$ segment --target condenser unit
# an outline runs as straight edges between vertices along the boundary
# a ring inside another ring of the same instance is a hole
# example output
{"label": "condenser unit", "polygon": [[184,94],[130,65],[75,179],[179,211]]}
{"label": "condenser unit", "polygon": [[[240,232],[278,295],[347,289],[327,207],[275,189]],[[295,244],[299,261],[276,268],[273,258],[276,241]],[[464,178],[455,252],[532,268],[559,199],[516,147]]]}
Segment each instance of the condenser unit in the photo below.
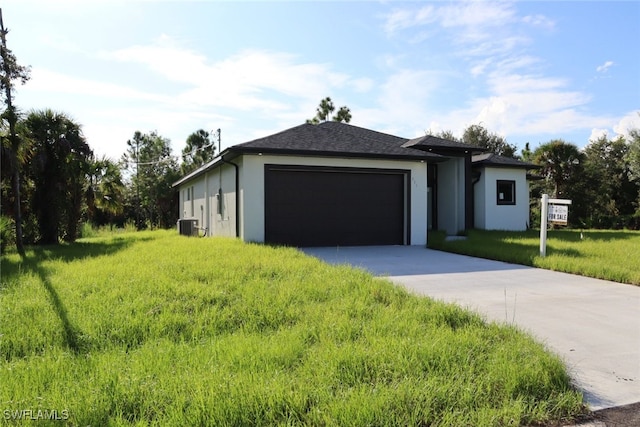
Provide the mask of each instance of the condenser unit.
{"label": "condenser unit", "polygon": [[191,236],[196,236],[198,232],[198,219],[179,219],[178,222],[178,230],[180,235]]}

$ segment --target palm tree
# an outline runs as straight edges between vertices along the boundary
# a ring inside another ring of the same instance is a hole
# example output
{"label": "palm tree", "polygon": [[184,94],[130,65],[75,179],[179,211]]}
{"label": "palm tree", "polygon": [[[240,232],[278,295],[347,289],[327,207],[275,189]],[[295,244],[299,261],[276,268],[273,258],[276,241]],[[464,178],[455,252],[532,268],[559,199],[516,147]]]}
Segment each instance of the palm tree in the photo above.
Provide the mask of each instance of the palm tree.
{"label": "palm tree", "polygon": [[[32,148],[29,141],[25,136],[23,122],[19,120],[14,127],[16,144],[12,143],[7,121],[3,119],[0,123],[0,156],[1,196],[0,205],[2,209],[1,214],[12,218],[9,224],[14,229],[12,234],[15,238],[18,251],[22,256],[19,247],[23,247],[24,234],[28,234],[24,229],[23,223],[29,211],[25,209],[29,194],[25,194],[25,185],[27,187],[25,166],[29,161],[32,154]],[[20,226],[16,223],[16,208],[19,208]],[[20,234],[20,243],[17,235]]]}
{"label": "palm tree", "polygon": [[555,197],[565,196],[569,189],[567,184],[572,180],[576,178],[576,173],[580,171],[584,156],[575,144],[568,143],[561,139],[556,139],[548,142],[537,147],[533,154],[534,162],[542,167],[541,174],[553,187]]}
{"label": "palm tree", "polygon": [[24,123],[33,146],[33,156],[31,162],[31,173],[35,186],[33,209],[36,215],[40,232],[40,244],[56,244],[61,236],[68,241],[74,241],[77,236],[77,230],[81,215],[90,163],[93,154],[82,133],[81,126],[64,114],[48,109],[30,112]]}
{"label": "palm tree", "polygon": [[111,222],[114,216],[122,213],[124,208],[124,201],[125,187],[120,169],[117,163],[103,156],[100,160],[92,160],[90,167],[89,180],[89,185],[86,192],[89,218],[94,223],[99,215],[106,217],[106,222]]}

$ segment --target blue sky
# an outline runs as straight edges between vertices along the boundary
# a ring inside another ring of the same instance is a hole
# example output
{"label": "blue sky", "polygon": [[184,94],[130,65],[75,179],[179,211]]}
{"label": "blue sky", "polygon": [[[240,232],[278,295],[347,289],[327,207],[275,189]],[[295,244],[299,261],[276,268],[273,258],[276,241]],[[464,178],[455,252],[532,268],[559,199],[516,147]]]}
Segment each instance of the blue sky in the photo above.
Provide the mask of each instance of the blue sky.
{"label": "blue sky", "polygon": [[409,138],[448,129],[458,136],[470,124],[481,124],[521,148],[529,141],[532,147],[558,137],[582,147],[605,132],[610,138],[640,127],[640,58],[637,53],[640,36],[640,1],[509,1],[358,2],[63,1],[4,0],[2,6],[5,27],[9,27],[8,44],[22,64],[32,66],[32,80],[17,89],[15,103],[23,110],[50,108],[67,113],[82,125],[86,138],[96,153],[118,159],[135,131],[155,131],[171,140],[175,154],[179,154],[188,135],[198,129],[221,129],[223,148],[293,127],[312,117],[321,98],[330,95],[337,107],[346,105],[352,110],[352,124]]}

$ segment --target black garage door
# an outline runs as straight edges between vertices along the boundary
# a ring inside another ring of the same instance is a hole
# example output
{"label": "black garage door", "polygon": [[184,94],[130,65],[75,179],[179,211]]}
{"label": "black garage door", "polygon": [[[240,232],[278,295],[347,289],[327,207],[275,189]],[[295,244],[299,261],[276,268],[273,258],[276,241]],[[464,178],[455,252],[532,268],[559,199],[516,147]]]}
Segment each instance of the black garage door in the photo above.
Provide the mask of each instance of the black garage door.
{"label": "black garage door", "polygon": [[326,246],[385,245],[408,244],[407,195],[409,171],[399,170],[305,167],[265,165],[265,241],[271,243],[298,246]]}

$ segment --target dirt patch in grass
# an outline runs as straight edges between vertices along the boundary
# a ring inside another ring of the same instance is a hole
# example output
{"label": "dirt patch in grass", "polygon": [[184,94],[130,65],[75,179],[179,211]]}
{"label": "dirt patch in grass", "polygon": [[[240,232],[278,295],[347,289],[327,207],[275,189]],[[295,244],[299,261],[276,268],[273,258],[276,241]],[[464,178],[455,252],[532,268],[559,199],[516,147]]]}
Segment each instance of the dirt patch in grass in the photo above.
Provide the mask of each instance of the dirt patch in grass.
{"label": "dirt patch in grass", "polygon": [[577,424],[565,424],[566,427],[633,427],[640,426],[640,401],[636,403],[595,411],[580,418]]}

